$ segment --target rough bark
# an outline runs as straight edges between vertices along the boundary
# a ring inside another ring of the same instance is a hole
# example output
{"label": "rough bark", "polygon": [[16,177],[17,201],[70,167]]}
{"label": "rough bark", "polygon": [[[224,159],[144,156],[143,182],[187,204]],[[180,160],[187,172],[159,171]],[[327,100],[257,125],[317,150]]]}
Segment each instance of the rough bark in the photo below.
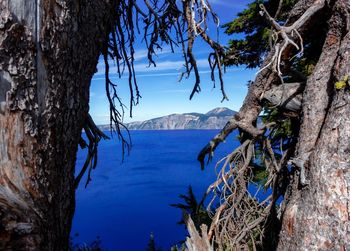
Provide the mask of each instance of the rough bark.
{"label": "rough bark", "polygon": [[[348,167],[350,160],[350,147],[349,143],[350,131],[350,93],[348,87],[341,90],[335,90],[334,84],[350,74],[350,5],[348,1],[338,0],[332,10],[333,15],[329,24],[329,31],[322,54],[314,73],[309,79],[304,95],[303,105],[304,109],[302,129],[299,137],[298,154],[306,154],[310,151],[306,168],[306,176],[310,184],[301,188],[297,176],[290,187],[290,193],[286,198],[287,206],[284,213],[282,228],[278,249],[283,250],[348,250],[350,246],[350,210],[349,206],[350,194],[350,177]],[[308,138],[305,134],[309,134]]]}
{"label": "rough bark", "polygon": [[300,179],[303,184],[308,182],[305,176],[305,170],[307,167],[307,162],[312,151],[313,151],[324,121],[334,87],[334,83],[332,83],[333,66],[337,57],[341,39],[343,35],[342,30],[344,26],[342,22],[342,17],[337,13],[329,20],[329,29],[321,55],[315,69],[307,81],[303,96],[303,103],[302,108],[303,116],[300,130],[296,156],[293,161],[296,166],[300,168]]}
{"label": "rough bark", "polygon": [[84,121],[88,111],[89,91],[90,80],[95,70],[101,48],[109,32],[113,8],[112,4],[107,0],[53,1],[30,0],[26,1],[12,0],[0,0],[0,150],[0,250],[66,250],[74,211],[74,169],[77,147]]}

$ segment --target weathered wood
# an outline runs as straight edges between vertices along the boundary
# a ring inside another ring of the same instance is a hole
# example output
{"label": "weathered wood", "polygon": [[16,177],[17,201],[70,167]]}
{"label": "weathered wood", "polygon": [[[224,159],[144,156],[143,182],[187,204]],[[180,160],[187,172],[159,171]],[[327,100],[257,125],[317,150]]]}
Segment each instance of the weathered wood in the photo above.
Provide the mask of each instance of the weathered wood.
{"label": "weathered wood", "polygon": [[[299,182],[297,178],[290,187],[291,194],[286,197],[287,206],[282,219],[283,221],[278,250],[350,250],[350,221],[349,217],[350,185],[349,165],[350,161],[350,147],[349,143],[350,133],[350,93],[348,87],[341,90],[335,90],[334,84],[350,73],[350,39],[349,20],[350,6],[348,1],[337,0],[332,11],[333,15],[330,21],[330,30],[323,49],[323,54],[315,71],[318,75],[314,74],[310,78],[319,81],[312,86],[319,89],[312,89],[310,85],[305,91],[304,96],[308,90],[307,99],[304,103],[304,122],[302,133],[310,133],[308,137],[304,136],[300,138],[305,145],[298,145],[298,153],[307,153],[306,149],[312,150],[309,159],[306,172],[310,184],[305,187],[298,186]],[[326,97],[319,99],[321,94]],[[309,143],[315,144],[310,148]],[[305,142],[306,138],[312,142]],[[327,105],[329,99],[331,105]]]}
{"label": "weathered wood", "polygon": [[0,209],[0,250],[67,250],[70,228],[75,206],[74,197],[74,168],[78,143],[85,118],[88,112],[89,90],[90,81],[95,71],[99,55],[111,28],[111,21],[114,14],[113,2],[106,0],[56,1],[50,0],[46,1],[36,0],[23,1],[15,0],[0,0]]}
{"label": "weathered wood", "polygon": [[207,226],[203,224],[201,227],[201,233],[198,232],[190,216],[189,216],[187,220],[187,228],[190,236],[186,238],[186,243],[187,251],[213,251],[214,249],[208,238],[208,230]]}
{"label": "weathered wood", "polygon": [[301,107],[302,97],[302,93],[304,89],[305,85],[305,83],[287,83],[285,84],[279,85],[270,89],[263,94],[263,99],[265,99],[269,101],[273,106],[278,107],[291,111],[296,112],[300,111]]}
{"label": "weathered wood", "polygon": [[332,82],[332,72],[339,48],[342,34],[342,30],[344,26],[341,21],[341,15],[336,14],[329,21],[330,28],[319,60],[312,74],[307,81],[303,96],[302,112],[303,116],[299,136],[297,148],[297,153],[293,162],[301,171],[301,182],[306,184],[305,169],[310,155],[314,148],[324,121],[331,97],[331,92],[334,85]]}

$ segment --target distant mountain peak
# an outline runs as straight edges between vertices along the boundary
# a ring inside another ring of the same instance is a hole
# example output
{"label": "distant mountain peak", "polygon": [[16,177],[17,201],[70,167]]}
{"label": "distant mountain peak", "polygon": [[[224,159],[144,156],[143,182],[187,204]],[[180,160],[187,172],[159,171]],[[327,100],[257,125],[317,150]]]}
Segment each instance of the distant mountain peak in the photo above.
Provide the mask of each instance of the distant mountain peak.
{"label": "distant mountain peak", "polygon": [[220,107],[216,108],[212,110],[211,110],[204,115],[211,116],[233,116],[236,112],[226,107]]}

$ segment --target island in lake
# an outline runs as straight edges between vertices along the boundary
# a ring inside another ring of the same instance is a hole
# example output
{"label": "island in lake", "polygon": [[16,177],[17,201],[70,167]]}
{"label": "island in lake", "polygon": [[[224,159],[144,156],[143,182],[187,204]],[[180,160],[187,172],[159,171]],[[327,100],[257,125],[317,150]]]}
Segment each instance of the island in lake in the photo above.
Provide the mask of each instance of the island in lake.
{"label": "island in lake", "polygon": [[[129,130],[173,130],[196,129],[222,129],[231,117],[236,114],[236,112],[227,108],[223,107],[221,108],[216,108],[204,114],[200,113],[195,113],[173,114],[165,116],[144,121],[140,121],[128,123],[126,125]],[[101,125],[98,127],[102,130],[109,130],[109,125]]]}

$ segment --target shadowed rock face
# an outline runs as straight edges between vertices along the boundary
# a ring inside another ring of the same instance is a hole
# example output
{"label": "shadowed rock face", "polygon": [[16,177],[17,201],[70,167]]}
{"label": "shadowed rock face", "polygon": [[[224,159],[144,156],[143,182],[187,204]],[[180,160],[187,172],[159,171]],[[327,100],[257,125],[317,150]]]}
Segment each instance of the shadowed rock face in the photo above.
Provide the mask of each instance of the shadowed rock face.
{"label": "shadowed rock face", "polygon": [[[139,122],[134,122],[127,124],[128,129],[133,130],[168,130],[191,129],[222,129],[230,118],[237,113],[227,108],[216,108],[205,114],[197,113],[174,114]],[[109,130],[109,125],[103,125],[99,127],[103,130]]]}

